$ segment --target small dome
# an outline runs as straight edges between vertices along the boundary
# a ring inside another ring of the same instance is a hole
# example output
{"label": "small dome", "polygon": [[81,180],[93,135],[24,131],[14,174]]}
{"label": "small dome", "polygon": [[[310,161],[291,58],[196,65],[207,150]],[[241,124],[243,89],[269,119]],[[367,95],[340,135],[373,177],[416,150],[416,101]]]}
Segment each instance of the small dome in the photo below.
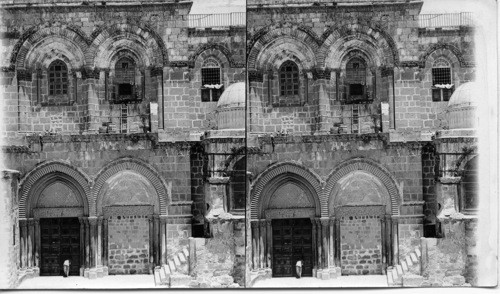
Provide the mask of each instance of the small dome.
{"label": "small dome", "polygon": [[230,85],[222,94],[218,101],[217,108],[217,127],[219,130],[226,129],[245,129],[245,82],[239,82]]}
{"label": "small dome", "polygon": [[217,106],[217,108],[237,106],[244,106],[245,104],[245,83],[243,82],[239,82],[237,83],[231,84],[222,94],[219,99]]}
{"label": "small dome", "polygon": [[463,84],[456,89],[450,99],[446,111],[446,117],[449,129],[473,129],[477,127],[478,117],[476,113],[477,104],[476,101],[476,97],[478,96],[477,85],[475,82],[469,82]]}
{"label": "small dome", "polygon": [[475,97],[477,96],[477,84],[474,82],[469,82],[461,85],[455,90],[450,99],[448,104],[448,108],[452,107],[465,106],[476,105],[476,101]]}

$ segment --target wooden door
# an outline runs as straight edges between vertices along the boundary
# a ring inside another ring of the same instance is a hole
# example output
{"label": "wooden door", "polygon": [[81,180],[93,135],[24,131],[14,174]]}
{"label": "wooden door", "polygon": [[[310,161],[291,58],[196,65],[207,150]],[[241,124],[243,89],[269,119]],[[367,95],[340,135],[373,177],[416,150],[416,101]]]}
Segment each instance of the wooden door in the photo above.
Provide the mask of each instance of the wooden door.
{"label": "wooden door", "polygon": [[53,276],[63,274],[63,262],[67,259],[71,260],[70,275],[79,275],[80,261],[80,224],[78,218],[49,218],[40,220],[41,240],[41,252],[40,275]]}

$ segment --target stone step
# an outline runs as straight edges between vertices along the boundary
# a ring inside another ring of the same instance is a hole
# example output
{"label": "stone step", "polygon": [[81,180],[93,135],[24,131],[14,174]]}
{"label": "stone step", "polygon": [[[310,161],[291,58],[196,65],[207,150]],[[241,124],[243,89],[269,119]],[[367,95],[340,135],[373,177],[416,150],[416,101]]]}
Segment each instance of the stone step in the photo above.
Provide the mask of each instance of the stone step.
{"label": "stone step", "polygon": [[408,267],[407,263],[403,260],[402,262],[401,260],[401,264],[403,272],[404,273],[408,272]]}
{"label": "stone step", "polygon": [[180,252],[178,255],[179,259],[181,263],[186,263],[187,260],[183,252]]}
{"label": "stone step", "polygon": [[181,265],[181,263],[179,259],[178,255],[175,255],[174,257],[174,261],[176,268],[180,267]]}
{"label": "stone step", "polygon": [[157,269],[154,270],[154,275],[155,285],[158,286],[162,284],[160,275],[160,271]]}
{"label": "stone step", "polygon": [[394,270],[391,270],[392,277],[394,282],[398,280],[398,275],[396,269],[392,269]]}
{"label": "stone step", "polygon": [[406,258],[406,262],[408,266],[409,267],[413,266],[413,263],[411,257],[407,255]]}
{"label": "stone step", "polygon": [[396,269],[398,277],[403,275],[403,270],[401,265],[399,263],[397,266],[396,264]]}
{"label": "stone step", "polygon": [[173,261],[172,260],[168,260],[168,265],[170,269],[171,272],[175,272],[176,268],[176,267]]}
{"label": "stone step", "polygon": [[170,267],[169,269],[168,265],[163,265],[162,268],[167,276],[171,274]]}
{"label": "stone step", "polygon": [[421,256],[421,252],[419,248],[416,248],[415,251],[415,253],[419,259]]}
{"label": "stone step", "polygon": [[182,251],[186,257],[189,257],[189,251],[185,246],[182,250]]}
{"label": "stone step", "polygon": [[419,261],[417,257],[417,254],[415,253],[411,253],[410,256],[411,260],[415,263],[418,263]]}
{"label": "stone step", "polygon": [[392,271],[389,275],[389,273],[387,274],[388,284],[390,286],[394,284],[394,280],[392,276]]}
{"label": "stone step", "polygon": [[160,280],[162,285],[164,285],[168,282],[168,278],[165,272],[164,267],[161,267],[159,270],[159,274]]}

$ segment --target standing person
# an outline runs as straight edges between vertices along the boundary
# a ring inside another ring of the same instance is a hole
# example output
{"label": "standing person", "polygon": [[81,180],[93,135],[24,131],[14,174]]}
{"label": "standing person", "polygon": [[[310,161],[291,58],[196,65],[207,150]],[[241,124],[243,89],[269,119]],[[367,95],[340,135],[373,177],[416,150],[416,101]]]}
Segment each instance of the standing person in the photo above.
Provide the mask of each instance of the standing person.
{"label": "standing person", "polygon": [[68,277],[69,275],[69,273],[71,262],[69,259],[66,259],[63,264],[64,273],[64,277]]}
{"label": "standing person", "polygon": [[298,280],[300,277],[301,279],[302,269],[302,259],[301,257],[298,261],[297,259],[296,266],[296,272]]}

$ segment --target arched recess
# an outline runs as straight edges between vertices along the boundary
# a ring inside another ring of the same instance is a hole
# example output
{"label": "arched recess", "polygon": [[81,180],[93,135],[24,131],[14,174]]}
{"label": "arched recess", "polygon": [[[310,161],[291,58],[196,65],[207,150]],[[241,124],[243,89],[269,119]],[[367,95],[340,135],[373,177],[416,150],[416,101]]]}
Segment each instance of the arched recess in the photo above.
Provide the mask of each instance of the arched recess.
{"label": "arched recess", "polygon": [[147,163],[141,160],[129,157],[125,157],[116,160],[106,165],[96,176],[90,199],[90,214],[93,216],[97,216],[102,207],[98,209],[97,205],[102,203],[103,199],[103,196],[107,186],[106,184],[110,178],[123,171],[132,171],[147,180],[153,187],[158,199],[159,215],[167,215],[167,207],[170,202],[171,196],[166,184],[156,170]]}
{"label": "arched recess", "polygon": [[189,58],[189,60],[193,67],[197,68],[201,68],[204,60],[210,57],[213,57],[217,59],[223,67],[234,67],[234,60],[231,53],[231,51],[221,44],[211,43],[209,44],[205,44],[199,47]]}
{"label": "arched recess", "polygon": [[290,56],[295,56],[305,68],[310,69],[314,68],[316,64],[316,58],[315,53],[319,46],[317,40],[308,32],[298,27],[294,28],[279,28],[268,31],[259,36],[255,41],[249,52],[247,59],[247,70],[260,70],[267,69],[269,64],[280,64],[286,59],[294,59]]}
{"label": "arched recess", "polygon": [[435,60],[441,57],[443,57],[449,61],[455,69],[463,65],[465,62],[464,58],[460,50],[455,46],[451,44],[439,43],[440,44],[435,44],[427,48],[423,54],[419,58],[420,66],[426,68],[431,68]]}
{"label": "arched recess", "polygon": [[16,69],[47,69],[49,64],[56,59],[61,59],[68,65],[70,69],[77,69],[83,67],[85,63],[84,53],[87,47],[86,41],[78,34],[68,28],[52,27],[47,27],[40,30],[26,38],[17,52],[15,50],[11,59],[14,59]]}
{"label": "arched recess", "polygon": [[[386,212],[391,215],[399,215],[399,210],[401,202],[398,187],[395,181],[387,170],[372,160],[365,158],[353,158],[338,165],[330,174],[327,179],[323,197],[328,199],[328,208],[332,208],[341,203],[336,197],[345,186],[341,185],[350,179],[349,175],[358,173],[362,175],[365,179],[370,180],[370,184],[374,187],[378,187],[380,196],[386,196],[385,199],[381,199],[380,204],[386,205]],[[330,216],[335,211],[329,211]]]}
{"label": "arched recess", "polygon": [[271,198],[277,190],[287,183],[292,183],[302,189],[310,202],[314,204],[315,213],[315,217],[326,216],[326,202],[320,198],[322,183],[320,178],[311,171],[293,162],[284,162],[273,165],[260,174],[256,179],[251,188],[251,219],[260,219],[264,218],[264,212],[269,206]]}
{"label": "arched recess", "polygon": [[319,49],[317,55],[318,66],[335,69],[341,67],[341,63],[345,54],[352,50],[359,50],[372,57],[370,59],[374,62],[376,66],[395,66],[399,64],[399,59],[396,45],[394,41],[389,35],[378,29],[362,25],[349,25],[344,27],[333,29],[332,27],[324,34],[325,40]]}
{"label": "arched recess", "polygon": [[32,209],[36,206],[43,191],[48,187],[57,182],[61,183],[73,191],[79,206],[83,206],[83,215],[89,215],[89,203],[88,198],[90,194],[90,180],[85,174],[67,163],[59,161],[49,161],[38,166],[27,174],[20,182],[19,219],[32,217],[33,213]]}
{"label": "arched recess", "polygon": [[10,59],[11,65],[15,65],[16,69],[33,69],[39,67],[47,66],[51,62],[56,59],[62,59],[73,68],[78,68],[83,66],[85,61],[84,54],[88,45],[88,41],[84,33],[67,26],[51,26],[39,28],[35,27],[28,29],[15,46]]}
{"label": "arched recess", "polygon": [[86,52],[85,57],[87,66],[93,68],[110,68],[113,64],[113,57],[119,52],[125,50],[132,52],[137,58],[141,60],[140,65],[145,67],[156,66],[161,66],[168,63],[168,58],[165,47],[162,40],[154,31],[134,25],[126,24],[114,24],[116,25],[94,32],[95,37]]}

